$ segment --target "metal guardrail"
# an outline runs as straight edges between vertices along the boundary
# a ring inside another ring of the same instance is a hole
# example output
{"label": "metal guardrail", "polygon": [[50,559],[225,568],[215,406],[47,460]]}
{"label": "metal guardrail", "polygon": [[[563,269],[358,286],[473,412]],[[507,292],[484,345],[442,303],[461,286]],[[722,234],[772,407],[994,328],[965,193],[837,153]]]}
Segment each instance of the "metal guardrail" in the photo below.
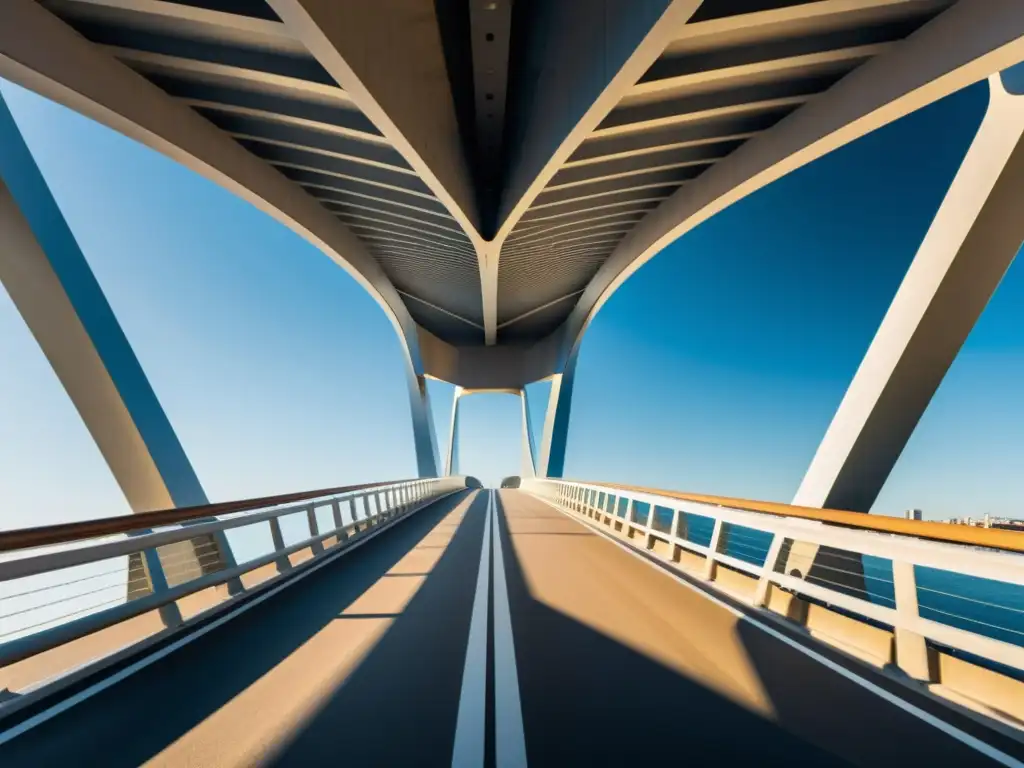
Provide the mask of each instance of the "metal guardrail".
{"label": "metal guardrail", "polygon": [[[368,530],[417,510],[439,498],[466,487],[465,477],[447,477],[345,487],[178,510],[171,510],[0,534],[0,587],[0,669],[155,609],[167,629],[183,624],[176,600],[225,583],[233,596],[243,591],[240,576],[273,563],[280,575],[293,568],[289,556],[308,548],[315,559],[357,540]],[[230,552],[221,559],[214,536],[227,546],[224,532],[251,526],[268,526],[273,549],[238,565]],[[298,540],[286,543],[281,520],[293,515],[306,526]],[[124,556],[140,558],[144,566],[131,572],[126,585]],[[334,537],[332,544],[325,548],[325,540]],[[111,567],[99,568],[106,560]]]}
{"label": "metal guardrail", "polygon": [[686,493],[634,486],[587,482],[591,486],[652,494],[684,501],[689,501],[814,521],[841,526],[887,533],[909,535],[918,538],[991,548],[1024,553],[1024,533],[1009,530],[950,524],[939,522],[906,519],[838,510],[803,507],[774,502],[767,502],[720,496]]}
{"label": "metal guardrail", "polygon": [[[854,513],[818,513],[788,506],[573,481],[524,478],[521,488],[566,510],[643,539],[648,550],[660,550],[665,559],[676,561],[684,551],[704,558],[702,578],[715,582],[720,565],[757,580],[752,595],[740,596],[756,608],[765,606],[771,589],[778,588],[894,629],[896,664],[913,678],[928,679],[928,643],[956,650],[1024,672],[1024,556],[1020,555],[1022,534],[1000,531],[984,537],[985,547],[974,540],[956,544],[948,538],[974,536],[971,532],[952,531],[942,542],[933,529],[957,527],[942,524],[902,525],[910,521],[874,518]],[[929,538],[913,535],[915,528]]]}

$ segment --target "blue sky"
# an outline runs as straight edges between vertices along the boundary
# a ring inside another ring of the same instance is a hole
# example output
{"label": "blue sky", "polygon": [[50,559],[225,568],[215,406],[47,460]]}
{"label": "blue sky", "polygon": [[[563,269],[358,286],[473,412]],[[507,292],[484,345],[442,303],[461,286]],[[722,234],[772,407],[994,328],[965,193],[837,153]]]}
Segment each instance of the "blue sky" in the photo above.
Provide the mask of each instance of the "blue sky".
{"label": "blue sky", "polygon": [[[976,86],[862,140],[757,193],[686,235],[637,273],[603,308],[589,330],[579,362],[566,471],[571,476],[785,501],[790,500],[967,146],[985,104],[985,90]],[[212,500],[410,476],[415,467],[398,341],[377,305],[333,262],[270,218],[171,161],[37,96],[4,83],[2,91]],[[932,518],[964,513],[1019,513],[1024,481],[1024,402],[1018,393],[1024,372],[1024,265],[1012,267],[908,445],[873,511],[891,514],[918,505]],[[0,293],[0,488],[5,528],[127,512],[127,507],[87,432],[6,294]],[[519,400],[507,395],[480,395],[464,400],[461,423],[462,469],[492,483],[519,470]],[[450,416],[451,385],[430,384],[442,454]],[[539,395],[532,400],[536,429],[545,404]]]}

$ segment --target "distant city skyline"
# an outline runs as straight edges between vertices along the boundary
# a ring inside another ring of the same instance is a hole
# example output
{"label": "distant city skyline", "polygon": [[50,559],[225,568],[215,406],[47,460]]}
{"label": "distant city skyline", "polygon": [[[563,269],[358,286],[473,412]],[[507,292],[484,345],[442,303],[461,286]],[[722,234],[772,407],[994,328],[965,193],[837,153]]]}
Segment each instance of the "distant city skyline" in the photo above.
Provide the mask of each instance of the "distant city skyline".
{"label": "distant city skyline", "polygon": [[[628,281],[597,316],[583,344],[577,373],[566,469],[567,476],[789,502],[965,150],[985,104],[985,88],[976,85],[816,162],[728,209],[672,245]],[[382,312],[355,281],[309,244],[234,196],[139,144],[6,82],[1,89],[212,500],[409,476],[415,468],[399,345]],[[1018,394],[1024,377],[1024,269],[1018,260],[1009,272],[929,408],[872,511],[901,517],[906,508],[922,508],[927,519],[1019,513],[1024,487],[1024,404]],[[95,446],[7,296],[0,292],[0,424],[0,488],[17,526],[128,512]],[[480,395],[467,400],[462,420],[462,469],[492,485],[519,471],[519,402],[509,395]],[[430,382],[439,453],[446,445],[452,386]],[[534,430],[546,404],[543,384],[529,387]]]}

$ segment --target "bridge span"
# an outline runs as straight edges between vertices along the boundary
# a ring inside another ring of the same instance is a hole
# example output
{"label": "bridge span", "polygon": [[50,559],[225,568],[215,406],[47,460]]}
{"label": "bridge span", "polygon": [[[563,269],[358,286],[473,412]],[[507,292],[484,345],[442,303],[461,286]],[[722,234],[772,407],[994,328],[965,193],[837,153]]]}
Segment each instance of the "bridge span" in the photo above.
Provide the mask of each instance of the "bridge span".
{"label": "bridge span", "polygon": [[[923,608],[912,619],[920,635],[904,636],[907,605],[898,588],[891,627],[867,621],[869,601],[845,588],[832,591],[809,573],[802,589],[792,552],[770,542],[757,579],[756,556],[738,569],[735,548],[752,529],[738,525],[736,515],[759,516],[781,545],[801,521],[796,507],[788,517],[724,507],[712,530],[719,543],[699,544],[697,502],[632,490],[535,480],[500,491],[467,488],[465,479],[339,490],[286,504],[277,499],[193,512],[199,523],[151,519],[152,532],[120,539],[109,521],[3,535],[0,546],[18,555],[0,564],[0,579],[50,568],[52,588],[81,580],[86,561],[195,535],[197,528],[270,526],[274,543],[266,553],[232,568],[184,579],[160,577],[161,590],[0,645],[0,685],[11,689],[0,709],[0,761],[3,765],[204,766],[351,764],[444,766],[645,765],[681,760],[749,765],[1023,765],[1019,712],[1024,648],[924,619]],[[919,536],[847,528],[833,522],[809,538],[847,537],[848,554],[899,543],[912,563],[960,553],[966,573],[998,572],[1024,590],[1020,534],[975,530],[976,542],[929,539],[931,523],[917,523]],[[1000,658],[1007,665],[965,673],[957,645]],[[934,671],[915,681],[914,654],[926,645]],[[305,538],[280,536],[290,517],[310,525]],[[240,577],[241,590],[210,588]]]}
{"label": "bridge span", "polygon": [[[401,340],[418,478],[212,504],[5,101],[0,102],[0,280],[89,430],[134,515],[0,533],[0,765],[429,765],[482,766],[645,764],[661,761],[758,765],[1024,765],[1024,534],[873,517],[868,512],[954,359],[1024,241],[1024,4],[1019,0],[302,0],[0,0],[0,76],[89,117],[220,184],[313,243],[374,297]],[[988,98],[976,133],[790,505],[562,480],[578,350],[594,315],[627,278],[674,240],[746,196],[864,135],[977,82]],[[510,392],[523,398],[522,478],[496,493],[459,474],[459,401],[478,392]],[[437,449],[426,380],[456,384],[447,452]],[[526,385],[550,381],[545,420],[535,441],[527,414]]]}

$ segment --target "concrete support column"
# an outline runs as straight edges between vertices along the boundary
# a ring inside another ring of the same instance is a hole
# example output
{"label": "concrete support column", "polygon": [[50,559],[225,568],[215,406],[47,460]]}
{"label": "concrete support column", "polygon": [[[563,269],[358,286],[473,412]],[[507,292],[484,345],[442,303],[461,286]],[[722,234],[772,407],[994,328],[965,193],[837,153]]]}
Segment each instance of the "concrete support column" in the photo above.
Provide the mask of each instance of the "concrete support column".
{"label": "concrete support column", "polygon": [[568,360],[562,373],[554,375],[551,380],[551,387],[541,443],[539,450],[539,462],[536,467],[536,474],[541,477],[561,478],[563,475],[573,386],[577,356],[575,351]]}
{"label": "concrete support column", "polygon": [[[34,160],[5,102],[0,96],[0,282],[8,292],[90,432],[133,512],[204,505],[208,500],[175,433],[116,318]],[[221,534],[160,547],[159,559],[166,564],[166,581],[172,586],[233,563],[225,537]],[[149,592],[153,585],[141,554],[131,558],[129,569],[129,597]]]}
{"label": "concrete support column", "polygon": [[454,392],[449,437],[444,474],[449,477],[456,472],[458,467],[458,435],[459,405],[464,391],[462,387],[456,386]]}
{"label": "concrete support column", "polygon": [[1024,97],[1011,94],[1021,75],[1020,66],[989,79],[990,102],[976,135],[924,239],[822,441],[793,501],[797,505],[868,512],[943,378],[1024,241],[1024,217],[1021,206],[1024,183]]}
{"label": "concrete support column", "polygon": [[410,400],[411,417],[418,473],[418,477],[437,477],[440,464],[436,439],[425,376],[417,374],[410,360],[406,359],[407,381]]}
{"label": "concrete support column", "polygon": [[521,435],[521,474],[522,478],[534,477],[536,473],[536,466],[534,457],[532,428],[530,423],[527,391],[524,387],[521,391],[522,422]]}

